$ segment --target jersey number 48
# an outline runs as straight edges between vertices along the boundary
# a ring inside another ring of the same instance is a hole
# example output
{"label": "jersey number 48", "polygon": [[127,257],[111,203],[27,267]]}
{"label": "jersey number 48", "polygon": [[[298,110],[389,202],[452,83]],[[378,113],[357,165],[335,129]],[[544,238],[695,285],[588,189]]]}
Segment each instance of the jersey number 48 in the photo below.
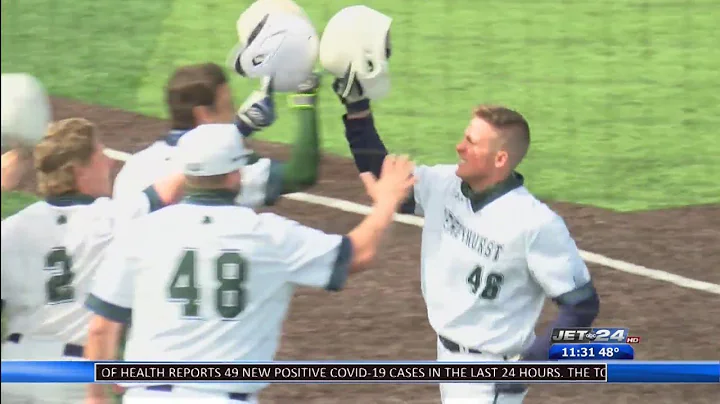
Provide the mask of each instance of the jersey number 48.
{"label": "jersey number 48", "polygon": [[[246,300],[244,285],[246,278],[247,262],[237,251],[223,251],[214,261],[215,273],[218,285],[215,289],[214,303],[217,314],[224,319],[232,319],[238,316],[245,308]],[[170,301],[183,303],[182,310],[182,318],[198,318],[202,317],[199,312],[200,291],[196,282],[197,252],[192,249],[185,249],[178,267],[168,287],[168,293]]]}

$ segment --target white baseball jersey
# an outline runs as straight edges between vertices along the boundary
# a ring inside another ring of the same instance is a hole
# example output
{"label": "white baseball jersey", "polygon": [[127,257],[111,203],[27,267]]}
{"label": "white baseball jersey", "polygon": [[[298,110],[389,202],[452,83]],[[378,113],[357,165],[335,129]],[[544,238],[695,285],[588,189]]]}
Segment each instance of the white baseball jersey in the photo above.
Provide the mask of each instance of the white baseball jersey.
{"label": "white baseball jersey", "polygon": [[[131,326],[124,359],[130,361],[272,361],[276,352],[283,322],[296,284],[340,291],[347,277],[351,253],[350,239],[339,235],[329,235],[272,214],[258,214],[248,208],[232,205],[234,194],[223,197],[215,193],[204,196],[188,196],[184,202],[136,220],[115,238],[86,304],[93,312],[115,321],[125,321],[131,316]],[[252,393],[261,389],[266,384],[197,384],[193,388],[229,392]]]}
{"label": "white baseball jersey", "polygon": [[[145,149],[135,154],[127,160],[115,179],[113,194],[116,198],[141,191],[163,177],[179,171],[180,167],[175,164],[172,157],[175,147],[164,141],[157,141]],[[257,207],[265,205],[271,205],[281,196],[282,182],[282,173],[279,163],[267,158],[260,158],[256,163],[244,166],[241,170],[242,190],[235,200],[237,204],[249,207]],[[176,137],[182,133],[175,133]]]}
{"label": "white baseball jersey", "polygon": [[461,190],[461,180],[455,175],[456,165],[417,166],[414,193],[417,214],[424,215],[425,223],[422,234],[421,267],[422,291],[427,307],[429,322],[438,334],[463,346],[491,353],[513,356],[520,353],[533,342],[535,325],[547,297],[556,298],[563,295],[582,300],[591,277],[563,220],[546,205],[535,198],[523,185],[519,174],[497,187],[493,200],[478,210],[473,208],[473,203]]}
{"label": "white baseball jersey", "polygon": [[95,199],[81,195],[71,195],[39,201],[2,221],[2,253],[1,258],[3,314],[7,317],[6,329],[8,333],[20,333],[25,340],[48,340],[82,345],[86,342],[89,314],[83,304],[95,272],[117,225],[151,210],[157,202],[149,199],[150,195],[140,192],[119,202],[108,198]]}

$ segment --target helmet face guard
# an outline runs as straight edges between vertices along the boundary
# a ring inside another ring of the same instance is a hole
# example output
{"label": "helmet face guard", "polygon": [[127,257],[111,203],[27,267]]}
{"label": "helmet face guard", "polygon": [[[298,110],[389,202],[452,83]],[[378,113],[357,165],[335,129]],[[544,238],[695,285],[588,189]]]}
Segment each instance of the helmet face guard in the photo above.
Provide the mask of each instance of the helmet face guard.
{"label": "helmet face guard", "polygon": [[242,66],[241,60],[241,56],[243,52],[257,37],[267,22],[270,14],[266,14],[256,26],[250,34],[247,40],[244,45],[238,44],[234,50],[235,52],[234,60],[232,64],[233,69],[240,75],[245,77],[246,75],[245,71]]}

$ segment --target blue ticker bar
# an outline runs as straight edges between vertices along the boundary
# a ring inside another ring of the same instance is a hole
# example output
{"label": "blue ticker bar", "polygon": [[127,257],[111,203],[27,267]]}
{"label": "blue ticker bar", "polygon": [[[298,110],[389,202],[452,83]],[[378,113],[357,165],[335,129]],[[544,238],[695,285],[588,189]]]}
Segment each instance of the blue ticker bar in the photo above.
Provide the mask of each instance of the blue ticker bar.
{"label": "blue ticker bar", "polygon": [[696,362],[608,362],[607,379],[608,383],[648,383],[667,384],[688,383],[692,384],[715,383],[720,383],[720,361]]}
{"label": "blue ticker bar", "polygon": [[[654,384],[720,384],[720,361],[690,362],[658,362],[620,361],[603,361],[596,359],[592,362],[586,361],[581,362],[588,365],[602,363],[607,365],[607,382],[627,384],[639,383]],[[95,362],[87,361],[2,361],[1,371],[2,375],[2,383],[91,383],[95,381]],[[415,362],[385,361],[381,362],[369,362],[377,365],[402,363],[408,366],[427,364],[435,364],[436,362],[419,361]],[[325,364],[351,364],[359,362],[340,361],[326,362],[280,362],[271,362],[277,364],[298,364],[302,363]],[[399,380],[393,383],[401,384],[405,381]],[[483,381],[473,380],[467,380],[471,383]],[[491,366],[495,363],[482,363]],[[185,382],[194,382],[190,380]]]}

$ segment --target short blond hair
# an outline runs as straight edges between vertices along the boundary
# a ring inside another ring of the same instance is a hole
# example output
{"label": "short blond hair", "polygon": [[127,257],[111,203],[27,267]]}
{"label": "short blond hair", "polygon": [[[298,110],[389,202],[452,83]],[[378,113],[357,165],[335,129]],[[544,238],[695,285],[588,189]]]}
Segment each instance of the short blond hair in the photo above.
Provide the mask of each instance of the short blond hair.
{"label": "short blond hair", "polygon": [[482,119],[495,129],[499,134],[502,145],[508,152],[512,167],[515,168],[523,159],[528,151],[530,143],[530,130],[529,123],[523,115],[516,111],[503,106],[490,104],[480,104],[473,109],[473,116]]}
{"label": "short blond hair", "polygon": [[87,165],[95,152],[96,146],[96,126],[91,122],[82,118],[70,118],[55,122],[50,125],[46,134],[34,150],[34,164],[37,174],[37,180],[40,194],[44,196],[56,196],[76,191],[77,186],[73,168],[79,165]]}

